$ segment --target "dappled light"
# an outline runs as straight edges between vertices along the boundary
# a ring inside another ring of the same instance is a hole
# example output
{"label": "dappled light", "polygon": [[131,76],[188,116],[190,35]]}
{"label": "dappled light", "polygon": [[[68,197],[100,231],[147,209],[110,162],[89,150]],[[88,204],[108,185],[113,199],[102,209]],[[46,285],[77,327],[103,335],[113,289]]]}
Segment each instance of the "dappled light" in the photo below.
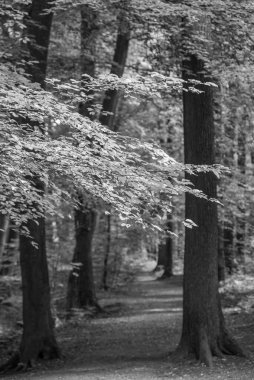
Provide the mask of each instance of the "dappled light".
{"label": "dappled light", "polygon": [[254,378],[254,236],[254,75],[254,0],[98,0],[2,0],[0,6],[0,375],[7,379],[129,380],[170,379],[229,379],[250,380]]}

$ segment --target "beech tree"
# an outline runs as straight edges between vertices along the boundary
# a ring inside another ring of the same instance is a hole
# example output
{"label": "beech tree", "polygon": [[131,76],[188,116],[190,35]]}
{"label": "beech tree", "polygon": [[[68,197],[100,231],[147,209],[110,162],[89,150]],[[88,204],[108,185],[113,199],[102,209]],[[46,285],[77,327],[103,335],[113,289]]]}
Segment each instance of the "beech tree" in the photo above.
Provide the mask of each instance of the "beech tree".
{"label": "beech tree", "polygon": [[[31,366],[31,361],[38,359],[40,357],[57,358],[60,354],[56,341],[54,333],[54,323],[51,315],[49,282],[47,260],[45,243],[45,216],[42,214],[36,221],[32,220],[27,221],[23,226],[28,231],[29,237],[21,233],[20,240],[20,258],[22,282],[23,304],[23,332],[19,352],[6,363],[1,369],[6,369],[17,366],[24,369]],[[42,13],[49,10],[52,2],[47,0],[43,1],[33,0],[26,17],[27,34],[29,39],[27,45],[28,55],[25,70],[32,82],[38,83],[44,88],[47,64],[47,56],[50,34],[50,29],[52,21],[52,13],[44,14]],[[44,193],[44,184],[36,177],[29,177],[38,192]],[[40,124],[38,128],[43,128]],[[32,207],[36,208],[35,203]],[[31,238],[33,242],[31,245]]]}
{"label": "beech tree", "polygon": [[166,228],[166,233],[167,235],[160,244],[158,250],[158,257],[157,266],[163,266],[164,271],[161,277],[157,279],[162,280],[169,278],[173,276],[173,244],[172,237],[168,234],[173,231],[172,215],[168,213],[167,217]]}
{"label": "beech tree", "polygon": [[[178,349],[185,354],[194,354],[202,362],[209,366],[212,366],[212,356],[220,356],[224,354],[243,355],[242,350],[227,331],[222,312],[218,290],[218,237],[217,206],[216,202],[209,202],[194,198],[187,193],[185,209],[186,220],[191,220],[198,225],[198,228],[185,229],[185,240],[183,296],[183,323],[181,340]],[[191,86],[187,84],[183,95],[184,129],[184,144],[185,164],[210,165],[215,164],[215,136],[213,106],[213,87],[203,84],[210,81],[211,76],[207,71],[207,67],[199,54],[186,51],[182,66],[184,81],[190,81],[197,80],[203,83],[196,86],[200,93],[188,91]],[[213,173],[202,173],[197,176],[187,176],[196,188],[207,194],[209,198],[213,199],[217,198],[217,179]]]}

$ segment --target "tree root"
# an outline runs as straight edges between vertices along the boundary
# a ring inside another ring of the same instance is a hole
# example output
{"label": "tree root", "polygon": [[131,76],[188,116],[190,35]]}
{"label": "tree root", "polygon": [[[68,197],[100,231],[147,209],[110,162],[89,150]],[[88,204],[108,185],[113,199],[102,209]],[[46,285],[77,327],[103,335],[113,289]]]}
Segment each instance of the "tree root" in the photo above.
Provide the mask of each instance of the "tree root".
{"label": "tree root", "polygon": [[231,337],[227,330],[223,330],[221,334],[218,338],[217,343],[213,344],[210,343],[208,338],[206,329],[201,327],[198,334],[198,338],[196,342],[190,342],[182,337],[181,341],[177,349],[173,355],[177,358],[177,357],[183,359],[187,357],[191,358],[194,352],[197,360],[209,367],[213,367],[213,357],[223,358],[225,354],[226,355],[232,355],[239,356],[244,358],[249,359],[249,357],[245,351],[244,351],[233,337]]}

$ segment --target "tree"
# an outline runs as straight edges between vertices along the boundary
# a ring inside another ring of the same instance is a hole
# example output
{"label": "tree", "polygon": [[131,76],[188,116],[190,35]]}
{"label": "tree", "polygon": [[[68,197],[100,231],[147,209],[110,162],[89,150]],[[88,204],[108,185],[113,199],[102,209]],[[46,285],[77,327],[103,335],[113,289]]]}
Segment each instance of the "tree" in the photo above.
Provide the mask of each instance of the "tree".
{"label": "tree", "polygon": [[[24,369],[31,366],[32,361],[40,358],[57,358],[60,354],[54,334],[54,324],[51,313],[50,302],[50,295],[48,271],[45,242],[45,218],[43,214],[36,221],[32,220],[27,221],[23,226],[30,235],[21,234],[20,239],[20,258],[22,282],[23,306],[23,332],[19,352],[11,358],[9,362],[2,366],[2,370],[17,366]],[[42,13],[50,9],[51,1],[46,0],[42,1],[38,0],[33,0],[26,19],[27,31],[29,41],[27,45],[28,51],[28,57],[26,67],[26,72],[34,83],[39,83],[43,88],[46,74],[47,62],[47,56],[52,18],[52,13],[44,14]],[[30,177],[29,179],[40,193],[44,194],[44,184],[36,177]],[[35,127],[34,123],[30,121],[30,124]],[[32,207],[37,208],[36,203]],[[37,61],[32,64],[31,61]]]}
{"label": "tree", "polygon": [[[123,75],[127,59],[130,37],[130,24],[128,20],[127,15],[126,9],[121,8],[120,15],[118,18],[119,25],[118,27],[116,43],[113,60],[110,73],[119,77]],[[102,112],[100,116],[100,122],[112,130],[117,132],[119,128],[115,122],[116,118],[117,107],[119,102],[119,92],[115,89],[108,89],[105,94],[102,107]],[[107,281],[108,271],[108,263],[111,245],[111,216],[107,214],[107,240],[104,258],[104,264],[102,280],[102,285],[105,291],[108,289]]]}
{"label": "tree", "polygon": [[[158,261],[157,265],[163,265],[164,272],[163,272],[162,276],[157,279],[161,280],[172,277],[173,275],[173,242],[171,236],[167,235],[163,242],[159,245],[158,256]],[[173,231],[172,214],[168,214],[167,217],[167,221],[166,225],[167,225],[168,234]]]}
{"label": "tree", "polygon": [[[96,224],[97,214],[95,207],[94,202],[88,200],[86,195],[79,192],[79,203],[75,210],[75,240],[76,244],[72,261],[73,268],[69,275],[67,295],[67,313],[69,314],[73,308],[80,308],[95,307],[97,311],[100,310],[96,297],[93,272],[92,253],[92,242]],[[81,8],[81,52],[80,56],[81,66],[81,71],[82,75],[95,76],[95,49],[98,31],[96,12],[92,10],[88,5]],[[94,101],[90,100],[86,102],[80,102],[79,107],[79,113],[85,117],[91,117],[89,109]],[[85,90],[87,79],[83,79],[82,85]],[[88,91],[88,96],[92,96],[92,93]]]}
{"label": "tree", "polygon": [[[118,20],[119,24],[118,28],[117,37],[113,60],[111,70],[111,74],[122,77],[125,67],[128,54],[129,43],[130,39],[130,25],[129,21],[127,17],[127,10],[121,9],[120,15]],[[108,127],[112,130],[117,131],[119,127],[115,123],[116,114],[119,97],[119,92],[115,89],[110,89],[106,91],[104,99],[102,108],[103,112],[101,114],[100,118],[100,122],[104,125]]]}
{"label": "tree", "polygon": [[[226,328],[221,308],[218,290],[218,240],[217,217],[217,206],[215,202],[208,202],[186,193],[186,218],[196,222],[199,228],[186,229],[185,236],[184,277],[183,323],[181,340],[179,346],[179,351],[189,354],[194,354],[202,362],[209,366],[212,366],[212,356],[220,356],[224,354],[243,354],[241,349],[229,334]],[[197,94],[186,90],[183,94],[184,118],[184,140],[185,164],[212,165],[215,159],[214,142],[213,99],[213,88],[201,83],[198,88],[201,92]],[[190,53],[183,61],[183,79],[187,81],[195,79],[203,82],[208,80],[208,75],[203,61],[198,55]],[[211,198],[216,198],[216,187],[217,181],[214,173],[203,173],[195,177],[187,175],[197,189],[201,190]]]}

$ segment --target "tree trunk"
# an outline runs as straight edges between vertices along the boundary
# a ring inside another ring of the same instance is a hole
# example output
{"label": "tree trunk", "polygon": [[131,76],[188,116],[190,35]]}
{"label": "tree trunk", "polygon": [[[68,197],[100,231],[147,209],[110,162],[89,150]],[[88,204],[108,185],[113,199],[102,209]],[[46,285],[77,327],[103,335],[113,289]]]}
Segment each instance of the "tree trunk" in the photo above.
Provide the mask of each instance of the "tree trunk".
{"label": "tree trunk", "polygon": [[[162,280],[173,276],[173,242],[171,237],[167,236],[164,243],[160,245],[158,255],[158,261],[157,265],[162,265],[164,268],[164,272],[162,276],[158,278],[158,280]],[[167,229],[172,232],[173,227],[172,218],[172,214],[168,214],[167,217]]]}
{"label": "tree trunk", "polygon": [[103,272],[102,281],[102,286],[105,291],[109,290],[108,289],[108,263],[111,247],[111,216],[109,215],[107,215],[107,236],[105,253],[104,258]]}
{"label": "tree trunk", "polygon": [[42,13],[52,8],[54,1],[50,0],[33,0],[29,8],[29,12],[28,16],[25,21],[26,27],[27,27],[26,32],[29,38],[29,42],[27,43],[28,51],[28,56],[26,60],[28,63],[26,66],[26,71],[29,77],[32,82],[36,82],[40,84],[42,88],[45,88],[45,80],[47,68],[48,46],[49,48],[50,33],[53,15],[52,13],[48,12],[44,14]]}
{"label": "tree trunk", "polygon": [[[117,75],[118,77],[122,77],[125,67],[128,54],[129,43],[130,37],[130,26],[124,11],[122,11],[119,20],[119,24],[115,49],[111,70],[111,74]],[[110,129],[116,132],[118,131],[118,126],[115,122],[116,118],[117,109],[119,101],[119,93],[116,89],[111,89],[106,91],[104,99],[102,108],[102,112],[100,116],[100,120],[101,124],[105,125]],[[111,219],[109,215],[107,218],[108,229],[107,234],[107,243],[104,258],[104,263],[102,283],[104,290],[108,289],[107,281],[108,267],[108,260],[110,251],[111,237]],[[107,114],[103,113],[103,112],[107,112]]]}
{"label": "tree trunk", "polygon": [[[96,222],[96,212],[93,206],[86,201],[84,193],[78,193],[79,203],[75,212],[75,225],[76,231],[75,236],[76,244],[72,262],[74,267],[70,273],[68,281],[67,300],[67,317],[71,317],[71,313],[74,308],[82,308],[95,307],[97,311],[101,310],[97,302],[94,282],[92,258],[92,243]],[[86,5],[81,8],[81,50],[80,59],[82,74],[87,74],[94,78],[95,72],[95,50],[98,30],[97,25],[97,14]],[[86,103],[82,102],[79,105],[79,112],[85,117],[91,118],[88,108],[93,104],[92,100]],[[84,89],[86,85],[86,79],[83,82]]]}
{"label": "tree trunk", "polygon": [[[1,370],[7,370],[17,366],[25,369],[31,365],[33,360],[40,358],[57,358],[60,354],[54,335],[54,326],[51,315],[49,279],[48,272],[45,241],[45,218],[41,216],[37,223],[30,221],[25,225],[30,233],[30,238],[23,235],[20,236],[20,257],[22,281],[23,307],[23,333],[19,352],[5,364],[1,368]],[[32,81],[38,83],[45,88],[45,80],[47,64],[47,58],[52,18],[52,13],[43,14],[44,11],[50,9],[53,4],[52,0],[33,0],[29,10],[29,14],[25,21],[27,28],[26,32],[31,41],[27,44],[28,52],[27,62],[30,61],[26,66],[26,71]],[[44,187],[36,177],[31,180],[40,191],[44,192]],[[36,242],[37,248],[31,243]]]}
{"label": "tree trunk", "polygon": [[[218,290],[218,239],[217,216],[217,204],[186,194],[186,218],[193,220],[199,228],[186,228],[185,237],[183,300],[183,324],[181,340],[179,346],[179,351],[186,354],[194,354],[198,360],[211,367],[213,355],[220,356],[224,353],[229,354],[242,354],[241,350],[235,342],[229,335],[225,327]],[[189,91],[183,93],[184,119],[184,140],[185,164],[214,164],[214,133],[213,110],[213,88],[201,84],[198,88],[204,92],[197,94]],[[188,59],[183,61],[183,80],[196,79],[202,81],[206,80],[204,73],[205,69],[203,62],[194,55],[189,54]],[[190,179],[196,188],[201,190],[210,197],[216,198],[216,176],[212,173],[202,173],[197,176],[185,176]]]}
{"label": "tree trunk", "polygon": [[233,225],[231,222],[227,221],[228,222],[224,222],[223,231],[224,251],[225,263],[226,269],[228,274],[231,275],[236,271],[236,266],[237,268],[234,252],[234,236]]}
{"label": "tree trunk", "polygon": [[92,262],[92,241],[96,224],[97,215],[95,210],[92,209],[90,205],[86,208],[83,198],[80,199],[81,205],[75,212],[75,227],[76,243],[72,265],[73,263],[73,268],[69,276],[67,300],[67,310],[70,311],[75,308],[98,307],[95,291],[94,282]]}
{"label": "tree trunk", "polygon": [[[125,67],[128,54],[129,43],[130,39],[130,26],[124,11],[119,18],[119,24],[116,43],[115,51],[112,65],[111,70],[111,74],[117,75],[118,77],[122,77]],[[108,126],[112,130],[117,131],[118,127],[115,122],[117,107],[119,100],[119,93],[116,89],[110,90],[112,89],[106,91],[105,96],[103,103],[103,111],[108,114],[102,113],[100,117],[100,121],[103,125]]]}
{"label": "tree trunk", "polygon": [[26,225],[34,242],[38,245],[38,249],[31,244],[31,240],[25,236],[20,235],[20,250],[21,254],[20,259],[22,280],[23,302],[23,323],[24,327],[20,349],[20,361],[26,365],[30,365],[32,359],[45,358],[49,359],[59,357],[59,351],[54,334],[54,326],[51,314],[49,281],[45,242],[45,218],[39,218],[38,225],[33,221],[29,221]]}
{"label": "tree trunk", "polygon": [[17,242],[18,238],[18,233],[16,228],[8,223],[9,225],[6,236],[7,241],[5,244],[5,248],[0,268],[0,275],[11,275],[12,273],[12,269],[14,265],[15,261],[15,257],[17,253],[18,246]]}
{"label": "tree trunk", "polygon": [[220,282],[225,280],[225,261],[224,253],[223,234],[223,230],[219,224],[218,227],[218,281]]}
{"label": "tree trunk", "polygon": [[8,238],[9,224],[9,217],[5,215],[1,214],[0,215],[0,270],[2,270],[2,265],[3,257],[7,242]]}
{"label": "tree trunk", "polygon": [[[242,119],[243,127],[240,129],[238,125],[237,160],[238,169],[240,173],[241,177],[240,178],[240,182],[246,183],[246,165],[245,167],[246,159],[246,153],[247,147],[246,149],[247,142],[246,135],[250,129],[250,123],[248,113],[248,109],[244,108],[244,113]],[[246,211],[246,207],[245,194],[243,194],[243,198],[242,202],[239,202],[238,211],[240,215],[236,217],[236,254],[237,262],[244,266],[245,260],[245,243],[246,235],[245,237],[246,225],[246,217],[245,219]],[[239,190],[243,192],[242,188],[241,190],[239,185]]]}

